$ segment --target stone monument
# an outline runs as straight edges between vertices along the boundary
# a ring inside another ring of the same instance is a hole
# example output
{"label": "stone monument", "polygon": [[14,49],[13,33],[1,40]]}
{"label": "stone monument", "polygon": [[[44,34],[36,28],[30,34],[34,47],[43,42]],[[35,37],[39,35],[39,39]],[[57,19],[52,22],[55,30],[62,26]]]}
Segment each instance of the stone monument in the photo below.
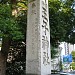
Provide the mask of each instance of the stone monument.
{"label": "stone monument", "polygon": [[46,75],[51,74],[51,64],[50,49],[50,34],[49,21],[48,6],[48,0],[28,0],[28,18],[27,33],[26,48],[26,74],[33,75]]}

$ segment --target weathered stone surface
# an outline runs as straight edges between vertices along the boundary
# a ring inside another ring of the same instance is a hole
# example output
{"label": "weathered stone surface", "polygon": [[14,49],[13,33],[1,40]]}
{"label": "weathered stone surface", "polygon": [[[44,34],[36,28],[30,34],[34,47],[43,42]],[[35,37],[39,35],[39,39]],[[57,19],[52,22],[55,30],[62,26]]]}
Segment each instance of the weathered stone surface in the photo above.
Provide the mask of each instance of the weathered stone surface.
{"label": "weathered stone surface", "polygon": [[50,36],[49,21],[48,6],[48,0],[29,0],[28,3],[29,1],[28,6],[28,18],[27,33],[27,38],[26,43],[27,41],[26,46],[26,73],[29,74],[43,75],[47,75],[51,73],[51,68],[50,70],[51,65],[50,58]]}

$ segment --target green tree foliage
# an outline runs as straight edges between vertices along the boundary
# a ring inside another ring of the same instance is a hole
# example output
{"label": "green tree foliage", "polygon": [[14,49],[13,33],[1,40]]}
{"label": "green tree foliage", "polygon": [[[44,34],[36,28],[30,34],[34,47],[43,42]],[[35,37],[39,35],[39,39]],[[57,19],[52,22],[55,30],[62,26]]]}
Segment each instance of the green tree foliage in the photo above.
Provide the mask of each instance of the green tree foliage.
{"label": "green tree foliage", "polygon": [[23,35],[18,25],[16,20],[15,19],[11,14],[12,10],[11,11],[10,5],[2,4],[4,5],[0,4],[0,37],[7,37],[13,39],[13,40],[18,39],[22,39],[23,37]]}
{"label": "green tree foliage", "polygon": [[[11,3],[9,2],[10,3],[6,2],[2,2],[0,5],[0,39],[1,37],[3,42],[2,45],[2,53],[5,54],[6,54],[7,52],[9,59],[13,59],[11,60],[11,64],[10,62],[8,63],[7,61],[7,73],[6,71],[7,75],[11,74],[10,75],[14,74],[17,75],[24,73],[25,69],[25,54],[26,56],[25,52],[26,54],[25,49],[25,43],[26,39],[25,41],[26,37],[25,39],[26,33],[26,27],[25,27],[27,23],[26,24],[27,15],[26,13],[27,11],[22,10],[24,11],[19,11],[18,16],[17,17],[13,16],[12,17],[12,12]],[[9,40],[10,44],[8,42]],[[9,47],[6,46],[10,45],[9,46]],[[8,51],[7,50],[9,50],[9,54]],[[12,58],[10,56],[14,57]],[[22,68],[24,69],[21,69]]]}
{"label": "green tree foliage", "polygon": [[74,32],[73,31],[75,26],[74,22],[75,23],[74,19],[75,20],[74,14],[73,16],[74,12],[74,11],[72,7],[74,0],[67,0],[64,2],[63,2],[59,0],[49,0],[49,8],[50,20],[49,18],[50,22],[50,27],[51,31],[50,29],[51,33],[51,45],[54,46],[58,46],[58,42],[64,41],[69,42],[73,44],[74,43],[73,39],[74,41],[73,36],[74,38]]}
{"label": "green tree foliage", "polygon": [[75,70],[75,62],[72,62],[71,65],[73,70]]}
{"label": "green tree foliage", "polygon": [[73,51],[71,52],[73,60],[75,63],[75,51]]}
{"label": "green tree foliage", "polygon": [[73,51],[71,52],[72,56],[72,61],[71,65],[73,70],[75,70],[75,51]]}
{"label": "green tree foliage", "polygon": [[[19,75],[23,74],[24,75],[25,74],[25,70],[26,58],[26,33],[27,19],[27,10],[21,10],[20,16],[19,14],[18,17],[16,17],[17,22],[21,30],[24,35],[24,39],[19,40],[15,41],[12,41],[11,44],[9,52],[9,55],[13,57],[11,60],[9,58],[11,57],[8,57],[8,60],[10,60],[10,62],[7,62],[7,72],[6,70],[7,74],[7,75],[11,75],[12,72],[14,75]],[[22,70],[21,68],[22,66]]]}
{"label": "green tree foliage", "polygon": [[75,38],[74,40],[75,36],[75,31],[74,33],[75,26],[75,22],[74,9],[73,10],[74,4],[74,0],[64,0],[66,1],[60,0],[48,0],[49,2],[49,14],[50,28],[50,37],[51,41],[50,39],[51,42],[51,51],[52,49],[51,54],[54,55],[55,55],[56,52],[52,47],[57,48],[61,41],[62,42],[64,41],[67,42],[74,44],[75,42]]}
{"label": "green tree foliage", "polygon": [[8,59],[7,66],[6,75],[13,75],[11,74],[16,75],[21,75],[21,74],[25,75],[25,66],[26,62],[25,64],[26,58],[25,60],[26,54],[26,52],[25,47],[26,47],[24,42],[20,41],[16,42],[18,41],[14,41],[13,43],[12,41],[11,47],[8,54]]}
{"label": "green tree foliage", "polygon": [[[20,9],[16,15],[17,15],[15,18],[15,20],[18,26],[19,29],[20,27],[20,30],[22,33],[24,37],[25,38],[21,38],[16,40],[11,40],[10,49],[8,55],[8,60],[11,60],[7,62],[7,72],[6,70],[7,75],[12,75],[12,74],[16,75],[20,75],[25,73],[25,69],[26,55],[26,33],[27,19],[27,7],[26,7],[27,1],[25,1],[26,2],[25,4],[24,2],[24,0],[22,0],[21,0],[21,4],[22,2],[23,1],[23,4],[25,6],[20,6],[19,3],[20,5],[20,1],[15,4],[12,5],[13,9],[12,7],[12,11],[14,9]],[[12,59],[11,57],[12,55]]]}

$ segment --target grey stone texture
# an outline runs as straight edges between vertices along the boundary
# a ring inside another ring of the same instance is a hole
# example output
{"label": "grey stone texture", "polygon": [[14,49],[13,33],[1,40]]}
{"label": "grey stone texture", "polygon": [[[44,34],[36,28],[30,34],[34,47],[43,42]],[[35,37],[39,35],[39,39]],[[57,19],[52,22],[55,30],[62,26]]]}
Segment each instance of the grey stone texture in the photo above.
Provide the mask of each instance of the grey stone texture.
{"label": "grey stone texture", "polygon": [[50,54],[50,34],[49,25],[49,21],[48,6],[48,0],[29,0],[28,3],[29,1],[28,6],[28,16],[27,33],[26,48],[26,72],[27,74],[38,75],[47,75],[51,73],[51,64],[50,59],[51,61]]}

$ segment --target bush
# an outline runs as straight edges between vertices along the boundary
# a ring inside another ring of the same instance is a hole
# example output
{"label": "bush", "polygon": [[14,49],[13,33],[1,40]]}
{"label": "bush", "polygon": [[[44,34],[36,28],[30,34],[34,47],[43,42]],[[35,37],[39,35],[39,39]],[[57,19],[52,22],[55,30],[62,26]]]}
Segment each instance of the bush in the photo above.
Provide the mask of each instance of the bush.
{"label": "bush", "polygon": [[71,65],[73,70],[75,70],[75,62],[72,62]]}

